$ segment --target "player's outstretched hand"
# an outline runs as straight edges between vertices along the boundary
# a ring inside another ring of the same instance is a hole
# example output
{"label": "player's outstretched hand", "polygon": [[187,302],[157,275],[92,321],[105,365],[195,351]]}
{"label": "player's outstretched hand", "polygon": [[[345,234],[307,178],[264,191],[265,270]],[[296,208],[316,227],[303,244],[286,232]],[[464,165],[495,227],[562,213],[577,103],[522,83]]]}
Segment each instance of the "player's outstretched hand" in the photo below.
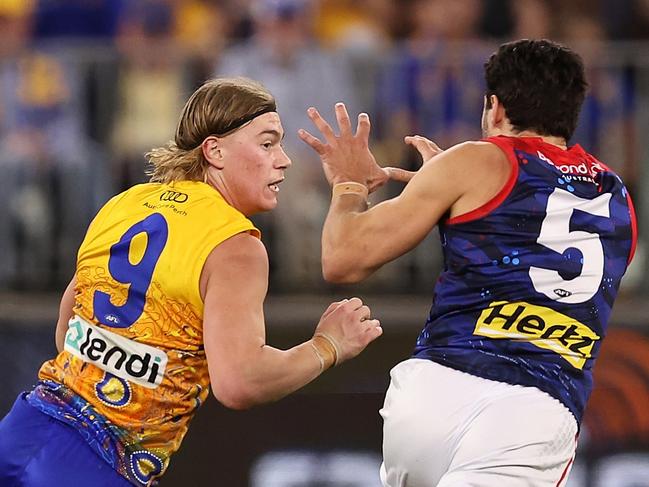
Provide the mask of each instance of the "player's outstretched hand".
{"label": "player's outstretched hand", "polygon": [[422,164],[426,164],[431,158],[439,154],[444,151],[436,143],[425,137],[418,135],[408,136],[404,137],[405,143],[410,145],[414,147],[420,154],[422,158]]}
{"label": "player's outstretched hand", "polygon": [[[406,136],[404,139],[405,143],[414,147],[420,154],[422,158],[422,165],[424,165],[434,157],[444,150],[428,138],[418,135]],[[390,179],[408,183],[417,172],[395,167],[388,167],[383,169],[388,172]]]}
{"label": "player's outstretched hand", "polygon": [[314,107],[308,109],[307,114],[316,127],[324,135],[325,143],[304,129],[299,129],[298,134],[301,139],[318,153],[322,162],[325,175],[330,185],[342,182],[354,181],[366,185],[371,192],[386,183],[390,178],[388,171],[378,165],[373,154],[369,149],[369,137],[371,125],[369,116],[365,113],[361,113],[358,118],[356,133],[353,132],[349,115],[344,103],[336,103],[335,112],[339,131],[339,135],[335,134],[331,126]]}
{"label": "player's outstretched hand", "polygon": [[354,357],[364,350],[368,344],[381,335],[383,331],[378,320],[371,318],[370,308],[364,304],[360,298],[354,297],[352,298],[332,303],[323,314],[316,328],[315,336],[323,336],[332,342],[336,349],[337,359],[335,363],[339,364]]}

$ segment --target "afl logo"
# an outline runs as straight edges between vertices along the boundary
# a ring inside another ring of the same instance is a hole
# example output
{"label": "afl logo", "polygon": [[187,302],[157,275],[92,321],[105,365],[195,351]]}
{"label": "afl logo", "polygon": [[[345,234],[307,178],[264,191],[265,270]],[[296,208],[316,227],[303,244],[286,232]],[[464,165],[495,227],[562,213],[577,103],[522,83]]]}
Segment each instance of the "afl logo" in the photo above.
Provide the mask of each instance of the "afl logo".
{"label": "afl logo", "polygon": [[188,195],[184,193],[168,190],[163,192],[160,197],[160,201],[172,201],[176,203],[185,203],[188,199]]}

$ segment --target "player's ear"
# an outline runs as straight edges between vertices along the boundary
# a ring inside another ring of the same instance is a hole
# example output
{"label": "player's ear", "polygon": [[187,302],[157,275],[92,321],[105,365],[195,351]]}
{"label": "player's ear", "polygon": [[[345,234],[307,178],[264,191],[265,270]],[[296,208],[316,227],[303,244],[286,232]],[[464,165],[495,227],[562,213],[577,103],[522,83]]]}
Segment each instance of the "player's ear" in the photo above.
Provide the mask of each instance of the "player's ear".
{"label": "player's ear", "polygon": [[506,118],[506,115],[504,107],[496,95],[492,94],[490,97],[491,108],[490,112],[492,126],[499,127],[502,125]]}
{"label": "player's ear", "polygon": [[212,166],[218,169],[223,169],[224,165],[224,159],[222,141],[218,137],[211,135],[204,140],[201,145],[203,155],[208,163]]}

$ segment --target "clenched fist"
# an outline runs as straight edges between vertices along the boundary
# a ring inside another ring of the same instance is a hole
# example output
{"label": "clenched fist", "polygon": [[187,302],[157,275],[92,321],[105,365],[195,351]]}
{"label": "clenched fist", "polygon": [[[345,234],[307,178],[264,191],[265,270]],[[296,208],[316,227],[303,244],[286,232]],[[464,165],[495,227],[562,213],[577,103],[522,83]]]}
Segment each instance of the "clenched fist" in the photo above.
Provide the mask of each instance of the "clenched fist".
{"label": "clenched fist", "polygon": [[379,320],[371,318],[371,312],[369,307],[363,304],[361,299],[356,297],[332,303],[323,314],[316,328],[313,340],[316,349],[322,358],[326,369],[330,366],[339,364],[358,355],[372,341],[382,335],[382,330]]}

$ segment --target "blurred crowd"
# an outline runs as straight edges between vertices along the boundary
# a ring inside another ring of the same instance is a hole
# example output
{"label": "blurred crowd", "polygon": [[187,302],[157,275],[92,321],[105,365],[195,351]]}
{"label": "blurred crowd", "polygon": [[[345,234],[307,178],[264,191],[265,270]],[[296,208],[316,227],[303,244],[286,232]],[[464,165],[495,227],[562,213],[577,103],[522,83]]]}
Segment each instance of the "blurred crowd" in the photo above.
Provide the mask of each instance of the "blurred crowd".
{"label": "blurred crowd", "polygon": [[[113,194],[146,179],[143,153],[170,140],[184,99],[201,83],[212,76],[246,75],[261,81],[276,95],[286,134],[285,146],[294,163],[281,190],[278,210],[256,219],[271,254],[271,273],[275,290],[323,289],[320,273],[320,232],[330,197],[316,157],[296,137],[298,127],[311,127],[304,111],[314,105],[331,119],[333,103],[345,100],[351,112],[367,111],[373,120],[373,148],[382,163],[412,168],[420,162],[402,143],[404,134],[420,133],[444,147],[480,135],[479,121],[483,98],[482,63],[500,40],[548,37],[570,44],[582,54],[588,67],[591,90],[574,140],[618,170],[634,194],[642,156],[637,113],[644,95],[639,78],[646,75],[648,60],[631,47],[610,51],[611,41],[641,42],[649,38],[649,0],[270,0],[0,0],[0,183],[5,204],[0,216],[0,289],[56,289],[71,277],[76,249],[95,210]],[[381,272],[368,285],[381,290],[430,292],[440,257],[428,242]],[[393,194],[399,188],[388,186],[382,196]]]}

